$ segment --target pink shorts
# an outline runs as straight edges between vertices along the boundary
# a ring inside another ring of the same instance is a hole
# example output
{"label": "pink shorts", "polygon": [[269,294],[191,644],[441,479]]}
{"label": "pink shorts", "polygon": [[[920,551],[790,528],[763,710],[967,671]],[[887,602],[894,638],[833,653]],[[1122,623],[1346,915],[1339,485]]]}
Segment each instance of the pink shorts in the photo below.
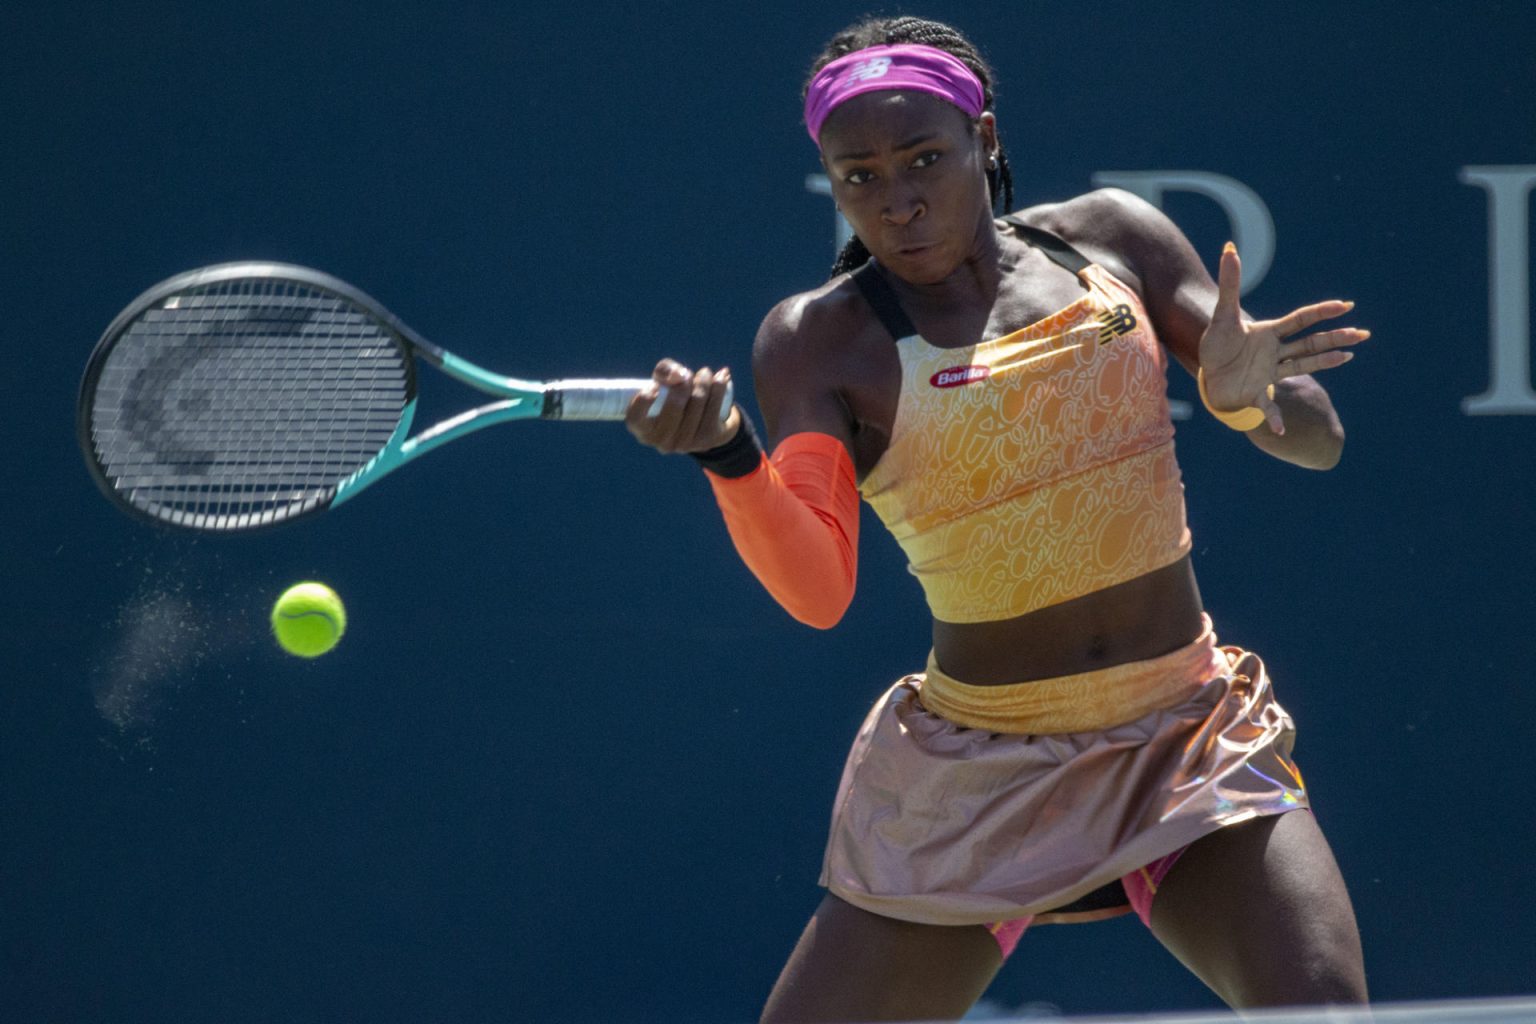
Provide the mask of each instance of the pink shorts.
{"label": "pink shorts", "polygon": [[[1188,847],[1187,846],[1160,858],[1125,876],[1120,880],[1132,909],[1146,926],[1150,926],[1150,916],[1153,899],[1167,873]],[[1021,918],[998,922],[987,926],[998,943],[1005,960],[1011,955],[1025,931],[1034,920],[1034,915]]]}

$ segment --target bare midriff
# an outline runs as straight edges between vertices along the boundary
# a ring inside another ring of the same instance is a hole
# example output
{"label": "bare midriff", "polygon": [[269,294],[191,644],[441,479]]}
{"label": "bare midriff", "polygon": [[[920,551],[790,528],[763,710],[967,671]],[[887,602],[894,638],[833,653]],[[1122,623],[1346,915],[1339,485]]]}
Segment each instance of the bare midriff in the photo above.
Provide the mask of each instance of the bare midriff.
{"label": "bare midriff", "polygon": [[933,621],[934,658],[947,674],[974,685],[997,685],[1052,678],[1158,657],[1197,640],[1204,627],[1202,602],[1188,555],[1168,566],[1089,594],[1005,620],[965,624]]}

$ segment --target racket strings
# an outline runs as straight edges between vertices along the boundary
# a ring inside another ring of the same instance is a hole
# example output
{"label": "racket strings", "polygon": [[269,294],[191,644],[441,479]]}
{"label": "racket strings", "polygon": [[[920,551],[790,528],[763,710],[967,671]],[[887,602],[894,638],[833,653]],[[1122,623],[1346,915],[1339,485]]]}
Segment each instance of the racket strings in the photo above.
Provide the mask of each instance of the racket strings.
{"label": "racket strings", "polygon": [[178,293],[147,308],[122,331],[99,374],[92,410],[93,441],[100,464],[118,492],[135,507],[170,522],[213,529],[241,527],[291,518],[327,502],[338,484],[374,457],[393,435],[413,389],[408,355],[396,337],[369,311],[331,293],[301,283],[270,279],[242,279]]}

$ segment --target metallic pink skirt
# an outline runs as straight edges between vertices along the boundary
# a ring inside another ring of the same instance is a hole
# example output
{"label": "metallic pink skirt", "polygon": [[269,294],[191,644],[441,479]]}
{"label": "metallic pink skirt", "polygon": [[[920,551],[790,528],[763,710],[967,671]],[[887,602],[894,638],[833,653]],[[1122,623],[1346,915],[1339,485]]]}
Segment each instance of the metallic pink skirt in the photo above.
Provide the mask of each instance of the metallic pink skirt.
{"label": "metallic pink skirt", "polygon": [[[1219,647],[1209,627],[1199,641],[1163,657],[1076,676],[995,687],[968,686],[945,677],[930,660],[929,672],[903,677],[875,705],[857,736],[838,789],[821,884],[857,907],[889,917],[929,924],[983,924],[1034,915],[1045,924],[1055,911],[1225,825],[1309,806],[1299,772],[1290,757],[1295,725],[1275,699],[1260,658],[1236,647]],[[949,715],[944,718],[924,705],[925,690]],[[1034,727],[1069,722],[1071,731]]]}

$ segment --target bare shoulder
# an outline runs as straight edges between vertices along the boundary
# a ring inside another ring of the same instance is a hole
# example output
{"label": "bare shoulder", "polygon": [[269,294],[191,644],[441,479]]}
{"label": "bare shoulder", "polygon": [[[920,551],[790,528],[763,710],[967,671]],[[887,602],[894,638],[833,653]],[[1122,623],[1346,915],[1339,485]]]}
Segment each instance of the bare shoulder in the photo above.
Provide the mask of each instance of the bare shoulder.
{"label": "bare shoulder", "polygon": [[1199,261],[1182,232],[1161,210],[1132,193],[1118,188],[1102,188],[1064,201],[1029,207],[1015,214],[1025,222],[1056,234],[1141,292],[1163,269]]}
{"label": "bare shoulder", "polygon": [[1059,202],[1038,205],[1018,211],[1017,216],[1026,222],[1057,234],[1075,244],[1123,247],[1145,236],[1176,228],[1158,208],[1130,192],[1116,188],[1102,188]]}
{"label": "bare shoulder", "polygon": [[858,397],[882,355],[890,356],[890,342],[854,283],[845,275],[814,289],[788,297],[774,306],[765,317],[754,342],[752,359],[754,390],[771,437],[780,438],[794,432],[812,430],[830,434],[850,443],[869,413]]}
{"label": "bare shoulder", "polygon": [[849,343],[868,333],[871,319],[868,307],[849,278],[842,276],[814,289],[791,296],[777,303],[766,315],[758,331],[753,348],[754,374],[761,386],[764,376],[775,378],[785,374],[796,374],[817,364],[825,367],[838,361],[839,354]]}

